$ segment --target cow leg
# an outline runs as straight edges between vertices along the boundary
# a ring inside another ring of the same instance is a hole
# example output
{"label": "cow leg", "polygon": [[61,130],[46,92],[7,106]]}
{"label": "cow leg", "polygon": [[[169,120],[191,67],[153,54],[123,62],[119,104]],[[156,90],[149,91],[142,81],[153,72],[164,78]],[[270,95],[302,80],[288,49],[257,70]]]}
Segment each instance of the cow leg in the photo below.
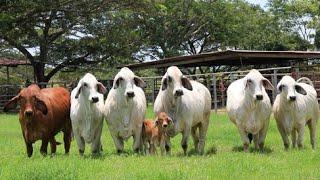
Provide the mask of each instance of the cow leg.
{"label": "cow leg", "polygon": [[162,137],[160,143],[160,149],[162,157],[164,154],[165,156],[166,148],[165,150],[166,142],[166,141],[164,137]]}
{"label": "cow leg", "polygon": [[298,135],[297,142],[298,146],[300,149],[303,148],[303,144],[304,132],[304,125],[303,124],[299,124],[297,129],[298,131]]}
{"label": "cow leg", "polygon": [[71,140],[72,136],[72,128],[70,123],[68,123],[65,128],[64,127],[63,134],[64,144],[65,154],[68,154],[70,149]]}
{"label": "cow leg", "polygon": [[153,155],[157,154],[156,148],[154,143],[152,141],[150,144],[150,154]]}
{"label": "cow leg", "polygon": [[295,148],[296,148],[297,144],[297,135],[296,137],[297,132],[296,129],[293,129],[291,132],[292,147]]}
{"label": "cow leg", "polygon": [[[98,154],[96,155],[100,154],[101,148],[102,148],[101,141],[102,125],[102,124],[101,122],[100,128],[99,126],[98,130],[95,135],[95,138],[91,145],[92,154]],[[104,121],[100,121],[102,122]]]}
{"label": "cow leg", "polygon": [[188,141],[191,131],[191,127],[187,125],[184,130],[182,134],[181,146],[183,149],[185,157],[187,154],[188,145]]}
{"label": "cow leg", "polygon": [[133,149],[135,153],[137,153],[142,150],[141,147],[142,142],[141,141],[142,137],[141,139],[141,134],[142,128],[139,128],[135,131],[134,136]]}
{"label": "cow leg", "polygon": [[28,157],[31,157],[33,153],[33,149],[32,144],[33,143],[27,142],[25,135],[25,133],[22,128],[23,139],[24,138],[26,146],[27,154]]}
{"label": "cow leg", "polygon": [[200,155],[204,154],[205,143],[208,129],[209,123],[209,116],[205,121],[200,124],[199,129],[199,138],[198,151],[197,151]]}
{"label": "cow leg", "polygon": [[47,155],[47,151],[48,143],[49,141],[47,139],[43,139],[42,142],[41,146],[40,151],[43,156]]}
{"label": "cow leg", "polygon": [[197,131],[199,126],[199,124],[195,125],[195,126],[191,128],[191,135],[193,139],[195,150],[195,151],[199,153],[199,135]]}
{"label": "cow leg", "polygon": [[283,141],[284,146],[286,150],[289,148],[289,139],[284,127],[283,126],[282,124],[277,122],[277,126]]}
{"label": "cow leg", "polygon": [[258,150],[259,148],[258,141],[259,143],[259,133],[253,135],[253,139],[255,150]]}
{"label": "cow leg", "polygon": [[53,136],[50,140],[51,154],[55,154],[56,152],[56,145],[57,145],[56,141],[54,137]]}
{"label": "cow leg", "polygon": [[74,136],[76,140],[78,147],[80,156],[81,155],[83,155],[85,150],[85,142],[83,138],[81,137],[77,131],[72,132],[74,133]]}
{"label": "cow leg", "polygon": [[146,155],[150,154],[150,144],[146,139],[144,142],[144,154]]}
{"label": "cow leg", "polygon": [[250,142],[247,134],[243,128],[240,128],[238,125],[238,130],[242,141],[243,143],[243,148],[244,152],[249,152],[249,146]]}
{"label": "cow leg", "polygon": [[31,157],[33,153],[33,150],[32,143],[29,143],[25,141],[27,152],[28,157]]}
{"label": "cow leg", "polygon": [[264,143],[266,136],[269,126],[269,123],[267,124],[260,130],[259,135],[259,142],[258,140],[259,150],[262,151],[263,151],[264,147]]}
{"label": "cow leg", "polygon": [[112,138],[114,142],[117,152],[118,153],[122,153],[124,148],[124,146],[123,139],[115,134],[113,134],[111,133]]}
{"label": "cow leg", "polygon": [[167,137],[166,138],[165,146],[166,152],[167,155],[171,155],[171,144],[170,139],[171,138]]}
{"label": "cow leg", "polygon": [[313,119],[312,119],[308,122],[308,126],[310,133],[310,141],[313,149],[316,149],[316,128],[317,124],[315,123],[318,122]]}

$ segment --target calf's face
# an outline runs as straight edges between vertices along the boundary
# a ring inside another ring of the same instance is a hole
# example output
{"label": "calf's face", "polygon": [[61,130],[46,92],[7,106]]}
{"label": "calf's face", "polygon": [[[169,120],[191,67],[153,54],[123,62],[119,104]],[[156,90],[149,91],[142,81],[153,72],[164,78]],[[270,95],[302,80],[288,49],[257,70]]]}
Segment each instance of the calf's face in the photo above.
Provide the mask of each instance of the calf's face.
{"label": "calf's face", "polygon": [[97,103],[99,100],[99,95],[98,93],[102,94],[106,93],[106,89],[103,85],[102,83],[98,82],[94,76],[92,74],[88,73],[79,81],[78,88],[78,90],[76,95],[75,98],[78,98],[80,94],[81,95],[90,102],[93,103]]}
{"label": "calf's face", "polygon": [[297,97],[297,93],[304,95],[307,95],[307,93],[304,88],[297,83],[296,82],[292,77],[288,76],[284,76],[278,84],[277,87],[279,93],[280,91],[281,96],[285,97],[288,101],[292,102],[296,101]]}
{"label": "calf's face", "polygon": [[20,114],[22,115],[23,119],[30,123],[38,111],[45,115],[48,113],[47,105],[45,103],[42,99],[40,91],[40,88],[36,85],[32,85],[27,88],[22,89],[19,94],[6,103],[4,107],[4,111],[9,111],[7,110],[14,109],[19,103],[20,107]]}
{"label": "calf's face", "polygon": [[161,88],[162,91],[167,91],[177,98],[183,96],[184,94],[185,89],[192,91],[193,89],[193,88],[189,79],[183,75],[179,68],[175,66],[170,66],[172,67],[169,67],[166,73],[162,79],[162,83]]}
{"label": "calf's face", "polygon": [[166,113],[162,112],[160,113],[159,113],[157,117],[155,122],[155,126],[159,127],[163,129],[167,129],[166,128],[173,125],[173,121],[172,120]]}
{"label": "calf's face", "polygon": [[254,71],[250,71],[249,74],[246,75],[245,80],[245,85],[246,91],[247,91],[252,95],[253,99],[259,101],[263,100],[263,92],[266,90],[264,89],[273,90],[273,87],[274,88],[270,82],[270,81],[263,77],[257,70],[252,70]]}
{"label": "calf's face", "polygon": [[116,76],[114,80],[113,88],[116,89],[124,95],[127,99],[131,99],[135,97],[135,91],[134,89],[138,87],[139,88],[144,88],[146,87],[146,83],[140,78],[134,75],[134,74],[130,69],[126,68],[122,68],[118,74]]}

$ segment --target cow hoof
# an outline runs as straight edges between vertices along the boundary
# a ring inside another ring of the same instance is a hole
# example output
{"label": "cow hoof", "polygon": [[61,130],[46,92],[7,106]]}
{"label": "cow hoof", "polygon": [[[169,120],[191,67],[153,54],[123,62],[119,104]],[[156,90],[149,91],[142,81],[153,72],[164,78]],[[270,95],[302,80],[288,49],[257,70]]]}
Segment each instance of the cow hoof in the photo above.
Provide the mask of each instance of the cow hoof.
{"label": "cow hoof", "polygon": [[123,153],[123,151],[121,150],[117,150],[118,155],[119,154]]}
{"label": "cow hoof", "polygon": [[84,153],[84,150],[79,149],[79,153],[82,157]]}
{"label": "cow hoof", "polygon": [[92,150],[92,155],[95,156],[99,156],[100,155],[100,151],[98,150],[94,150],[93,152]]}
{"label": "cow hoof", "polygon": [[169,145],[165,145],[165,149],[167,153],[168,152],[170,151],[170,146]]}
{"label": "cow hoof", "polygon": [[137,147],[135,150],[134,148],[134,153],[139,153],[140,151],[139,147],[138,149]]}
{"label": "cow hoof", "polygon": [[182,144],[182,146],[184,153],[185,157],[187,155],[187,151],[188,145],[186,144]]}
{"label": "cow hoof", "polygon": [[285,151],[286,150],[290,149],[289,148],[289,144],[284,144]]}

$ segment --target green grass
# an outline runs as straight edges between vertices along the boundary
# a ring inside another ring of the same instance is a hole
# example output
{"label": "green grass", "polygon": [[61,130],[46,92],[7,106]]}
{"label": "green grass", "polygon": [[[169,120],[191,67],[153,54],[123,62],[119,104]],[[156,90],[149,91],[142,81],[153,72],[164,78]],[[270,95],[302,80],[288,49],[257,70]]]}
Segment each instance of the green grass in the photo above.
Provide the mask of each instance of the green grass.
{"label": "green grass", "polygon": [[[182,150],[180,146],[181,135],[179,135],[172,140],[173,149],[171,157],[151,156],[144,156],[133,154],[131,150],[132,140],[127,141],[125,148],[127,153],[121,155],[117,155],[107,127],[104,125],[102,140],[104,150],[101,157],[92,157],[90,154],[90,148],[88,145],[84,157],[79,156],[75,141],[72,141],[71,151],[69,155],[64,155],[64,150],[63,145],[58,146],[57,153],[53,158],[49,155],[44,157],[39,153],[40,144],[39,140],[34,146],[34,155],[30,158],[27,157],[24,143],[17,115],[10,115],[0,114],[0,179],[102,179],[206,179],[303,179],[320,179],[320,154],[319,150],[313,151],[309,142],[308,130],[305,136],[305,147],[303,150],[291,149],[288,151],[283,150],[282,142],[276,127],[274,119],[272,119],[266,140],[266,151],[262,153],[252,151],[249,153],[245,153],[239,150],[241,146],[241,142],[235,126],[230,122],[225,114],[216,115],[212,113],[210,125],[206,143],[206,155],[202,156],[198,156],[192,153],[193,145],[191,140],[189,145],[190,155],[186,157],[182,156]],[[147,116],[149,119],[153,117],[151,110],[149,108]],[[57,138],[59,142],[63,142],[60,133]]]}

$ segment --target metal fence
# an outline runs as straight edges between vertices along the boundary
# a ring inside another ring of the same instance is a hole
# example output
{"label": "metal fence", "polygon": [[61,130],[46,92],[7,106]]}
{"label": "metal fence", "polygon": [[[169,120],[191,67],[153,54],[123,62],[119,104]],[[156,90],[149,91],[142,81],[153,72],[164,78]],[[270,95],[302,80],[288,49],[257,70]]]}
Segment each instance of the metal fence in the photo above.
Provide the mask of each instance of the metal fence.
{"label": "metal fence", "polygon": [[[209,90],[211,94],[212,102],[212,107],[216,112],[218,108],[224,108],[226,104],[226,98],[227,100],[226,93],[227,87],[234,81],[245,76],[250,70],[246,70],[244,71],[224,72],[189,75],[186,76],[190,78],[197,81],[205,85]],[[277,68],[258,69],[262,74],[266,78],[270,80],[275,87],[281,78],[285,75],[291,75],[292,67],[281,67]],[[141,77],[146,81],[148,86],[145,90],[146,97],[148,102],[150,103],[154,102],[155,98],[159,91],[162,77],[158,76],[156,77]],[[268,93],[272,101],[276,98],[276,90],[274,90],[269,92]]]}
{"label": "metal fence", "polygon": [[[223,72],[215,73],[200,74],[190,75],[186,75],[191,79],[195,80],[203,84],[210,90],[212,101],[212,108],[216,111],[220,108],[224,108],[226,104],[226,91],[228,86],[234,81],[245,76],[250,70],[246,70],[244,71]],[[291,75],[296,79],[303,76],[308,77],[312,80],[319,95],[320,93],[320,72],[299,72],[299,68],[285,67],[276,67],[278,68],[258,69],[264,77],[270,80],[274,87],[275,87],[281,78],[285,75]],[[144,89],[146,96],[148,104],[153,103],[159,91],[161,84],[162,76],[158,76],[154,77],[141,77],[146,82],[148,86]],[[17,94],[21,88],[27,86],[28,84],[23,85],[0,85],[0,108],[2,109],[4,103]],[[71,91],[77,84],[76,80],[75,82],[52,82],[45,84],[40,84],[44,87],[54,87],[61,86],[66,87]],[[108,91],[112,88],[113,80],[100,80],[106,87]],[[275,98],[277,93],[275,89],[272,91],[268,91],[269,96],[272,102]]]}

